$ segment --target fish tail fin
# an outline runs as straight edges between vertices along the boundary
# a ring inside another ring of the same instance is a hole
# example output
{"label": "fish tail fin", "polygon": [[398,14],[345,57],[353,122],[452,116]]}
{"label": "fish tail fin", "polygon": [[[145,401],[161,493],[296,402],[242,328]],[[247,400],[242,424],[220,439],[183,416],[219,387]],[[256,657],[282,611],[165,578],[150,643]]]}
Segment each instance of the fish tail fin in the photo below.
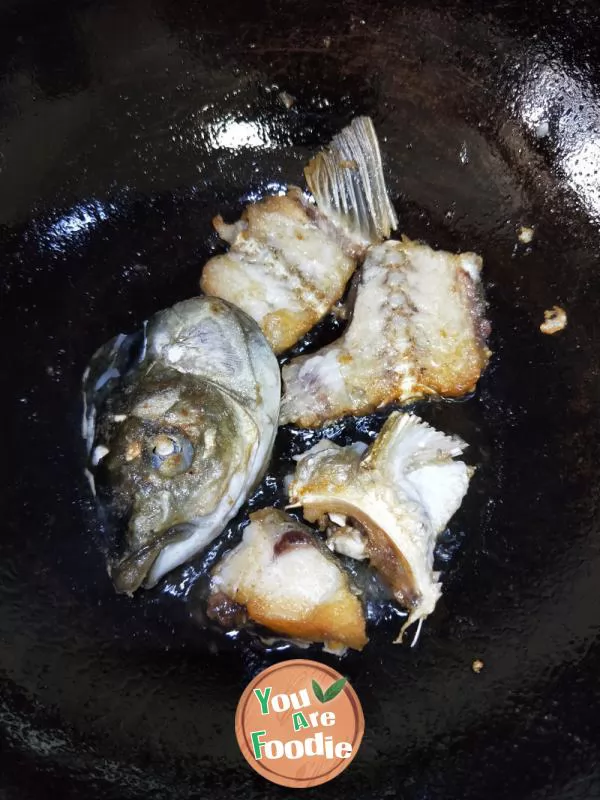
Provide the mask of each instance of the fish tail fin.
{"label": "fish tail fin", "polygon": [[362,463],[366,468],[374,468],[380,465],[393,465],[393,471],[397,474],[404,474],[427,464],[448,461],[461,454],[468,445],[459,437],[445,434],[439,431],[417,416],[411,413],[394,412],[389,417]]}
{"label": "fish tail fin", "polygon": [[382,241],[390,236],[391,231],[397,229],[398,221],[387,192],[378,140],[371,117],[362,116],[357,118],[332,139],[331,143],[311,160],[304,170],[306,181],[321,213],[353,240],[364,246]]}

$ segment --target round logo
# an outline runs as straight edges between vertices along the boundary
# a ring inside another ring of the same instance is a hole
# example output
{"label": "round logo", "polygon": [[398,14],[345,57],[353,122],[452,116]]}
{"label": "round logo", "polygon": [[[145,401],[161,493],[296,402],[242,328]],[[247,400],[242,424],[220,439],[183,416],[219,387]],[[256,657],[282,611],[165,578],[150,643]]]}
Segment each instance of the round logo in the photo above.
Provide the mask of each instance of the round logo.
{"label": "round logo", "polygon": [[275,665],[261,672],[246,688],[238,704],[235,723],[237,740],[243,755],[254,770],[272,782],[289,787],[299,788],[320,785],[332,779],[346,769],[358,751],[364,732],[364,718],[360,702],[354,690],[343,676],[331,667],[309,660],[290,660]]}

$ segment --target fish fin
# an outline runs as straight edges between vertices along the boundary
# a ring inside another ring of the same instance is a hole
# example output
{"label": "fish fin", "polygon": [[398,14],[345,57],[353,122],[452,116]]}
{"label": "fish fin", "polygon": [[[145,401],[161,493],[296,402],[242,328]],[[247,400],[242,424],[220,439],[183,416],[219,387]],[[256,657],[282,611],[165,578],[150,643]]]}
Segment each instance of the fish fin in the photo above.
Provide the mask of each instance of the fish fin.
{"label": "fish fin", "polygon": [[369,469],[391,467],[396,477],[404,476],[416,469],[431,464],[448,463],[453,458],[461,454],[467,445],[461,438],[442,433],[414,414],[407,414],[394,411],[389,417],[377,438],[362,461],[362,466]]}
{"label": "fish fin", "polygon": [[407,482],[417,494],[436,535],[443,531],[450,519],[459,508],[468,489],[470,479],[469,470],[463,461],[458,460],[428,465],[411,471],[406,477]]}
{"label": "fish fin", "polygon": [[417,629],[410,646],[413,649],[416,645],[420,636],[421,631],[424,619],[422,616],[418,621],[417,625]]}
{"label": "fish fin", "polygon": [[409,608],[409,614],[402,626],[398,636],[393,643],[402,643],[404,635],[408,628],[418,622],[418,627],[411,646],[415,645],[421,633],[422,624],[427,617],[432,614],[441,595],[441,584],[437,581],[434,583],[430,583],[421,594],[420,599]]}
{"label": "fish fin", "polygon": [[387,420],[381,432],[361,463],[361,468],[377,469],[419,502],[429,519],[435,534],[440,533],[459,507],[467,491],[471,475],[469,468],[462,460],[454,460],[468,445],[458,437],[442,433],[415,415],[394,412]]}
{"label": "fish fin", "polygon": [[410,646],[411,648],[415,646],[419,638],[424,620],[427,614],[420,614],[418,610],[416,610],[411,612],[401,628],[399,634],[393,643],[396,644],[403,644],[404,635],[409,627],[416,623],[417,623],[417,629]]}
{"label": "fish fin", "polygon": [[398,221],[387,192],[378,140],[371,118],[363,116],[354,119],[352,123],[335,136],[329,145],[312,159],[304,170],[306,181],[321,213],[353,240],[357,240],[364,246],[385,240],[398,227]]}

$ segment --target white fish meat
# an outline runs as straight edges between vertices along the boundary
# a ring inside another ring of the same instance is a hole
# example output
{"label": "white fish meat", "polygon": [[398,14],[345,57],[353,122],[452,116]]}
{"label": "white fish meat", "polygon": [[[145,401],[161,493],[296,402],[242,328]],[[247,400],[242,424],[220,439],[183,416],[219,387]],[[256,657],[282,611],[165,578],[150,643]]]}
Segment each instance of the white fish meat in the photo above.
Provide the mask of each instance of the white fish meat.
{"label": "white fish meat", "polygon": [[331,648],[349,647],[360,650],[366,643],[365,620],[361,602],[353,591],[348,575],[315,534],[307,527],[288,515],[274,508],[266,508],[252,514],[241,543],[220,561],[212,575],[208,615],[226,627],[239,627],[247,618],[285,637],[313,642],[322,642]]}
{"label": "white fish meat", "polygon": [[290,503],[302,507],[305,520],[318,523],[328,530],[330,547],[353,558],[368,558],[390,588],[400,604],[409,610],[409,615],[401,631],[432,613],[441,594],[440,576],[433,568],[435,540],[461,505],[473,470],[457,458],[467,446],[460,438],[441,433],[414,415],[395,412],[390,415],[378,437],[366,452],[354,446],[341,447],[324,439],[301,456],[289,488]]}
{"label": "white fish meat", "polygon": [[89,452],[88,469],[107,504],[127,525],[126,535],[109,558],[109,571],[118,592],[132,593],[141,586],[152,587],[169,571],[190,559],[219,535],[259,480],[270,457],[277,427],[280,397],[280,375],[277,361],[257,324],[243,312],[218,298],[193,298],[156,314],[138,334],[116,337],[96,353],[84,377],[84,430]]}
{"label": "white fish meat", "polygon": [[303,427],[315,427],[344,416],[365,414],[393,402],[404,403],[431,395],[458,398],[473,391],[490,355],[485,341],[490,327],[484,316],[484,304],[480,276],[482,260],[473,253],[450,254],[404,238],[370,248],[363,267],[351,320],[344,334],[333,343],[315,352],[292,359],[283,369],[284,395],[282,400],[281,421]]}
{"label": "white fish meat", "polygon": [[219,296],[237,305],[257,321],[275,352],[279,353],[291,347],[326,315],[343,295],[347,283],[368,246],[387,238],[397,225],[395,213],[387,194],[378,142],[371,119],[359,116],[335,137],[327,149],[317,155],[304,170],[312,198],[292,186],[284,196],[268,197],[247,207],[238,222],[227,226],[219,215],[213,222],[218,234],[231,246],[228,252],[210,259],[203,269],[200,286],[206,294]]}

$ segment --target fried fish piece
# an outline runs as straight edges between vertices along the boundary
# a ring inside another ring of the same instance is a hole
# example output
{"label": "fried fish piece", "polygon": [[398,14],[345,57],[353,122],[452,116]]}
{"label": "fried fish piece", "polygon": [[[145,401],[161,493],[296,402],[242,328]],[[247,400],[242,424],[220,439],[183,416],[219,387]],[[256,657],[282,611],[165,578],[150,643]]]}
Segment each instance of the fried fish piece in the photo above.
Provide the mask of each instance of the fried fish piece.
{"label": "fried fish piece", "polygon": [[166,573],[191,558],[219,535],[261,477],[271,453],[277,428],[280,394],[280,376],[277,361],[256,323],[240,310],[217,298],[192,298],[154,315],[138,334],[117,336],[95,354],[84,378],[84,430],[89,452],[88,467],[105,507],[126,523],[126,530],[109,556],[109,571],[117,591],[131,594],[141,586],[153,587]]}
{"label": "fried fish piece", "polygon": [[340,339],[318,351],[292,359],[283,369],[284,393],[281,409],[281,424],[292,423],[301,427],[315,427],[347,415],[365,414],[393,402],[404,403],[431,395],[456,398],[473,391],[491,353],[485,344],[490,327],[484,316],[484,303],[480,277],[482,260],[473,253],[454,254],[436,250],[403,237],[402,241],[389,241],[370,249],[364,264],[350,324]]}
{"label": "fried fish piece", "polygon": [[221,297],[237,305],[256,320],[276,353],[280,353],[292,346],[327,314],[342,296],[348,281],[369,245],[386,239],[398,223],[386,190],[378,141],[370,117],[358,117],[335,137],[327,149],[315,156],[304,171],[312,199],[296,187],[290,187],[285,195],[268,197],[247,207],[238,222],[228,226],[219,215],[212,222],[222,239],[231,246],[228,252],[210,259],[203,269],[200,285],[204,293]]}
{"label": "fried fish piece", "polygon": [[212,575],[208,615],[226,626],[237,625],[244,614],[255,622],[287,637],[314,642],[322,642],[333,648],[345,646],[360,650],[367,642],[364,613],[360,601],[353,591],[347,573],[311,529],[279,510],[266,508],[250,515],[250,524],[245,530],[242,542],[219,562]]}
{"label": "fried fish piece", "polygon": [[467,490],[472,471],[462,460],[455,460],[467,446],[461,439],[441,433],[413,414],[395,412],[390,415],[378,437],[366,451],[355,446],[341,447],[324,439],[300,457],[289,491],[291,505],[302,507],[305,519],[328,529],[330,548],[354,558],[368,558],[387,584],[400,604],[410,611],[400,634],[400,638],[408,626],[432,613],[441,594],[440,574],[433,570],[434,547],[437,538],[459,507]]}

